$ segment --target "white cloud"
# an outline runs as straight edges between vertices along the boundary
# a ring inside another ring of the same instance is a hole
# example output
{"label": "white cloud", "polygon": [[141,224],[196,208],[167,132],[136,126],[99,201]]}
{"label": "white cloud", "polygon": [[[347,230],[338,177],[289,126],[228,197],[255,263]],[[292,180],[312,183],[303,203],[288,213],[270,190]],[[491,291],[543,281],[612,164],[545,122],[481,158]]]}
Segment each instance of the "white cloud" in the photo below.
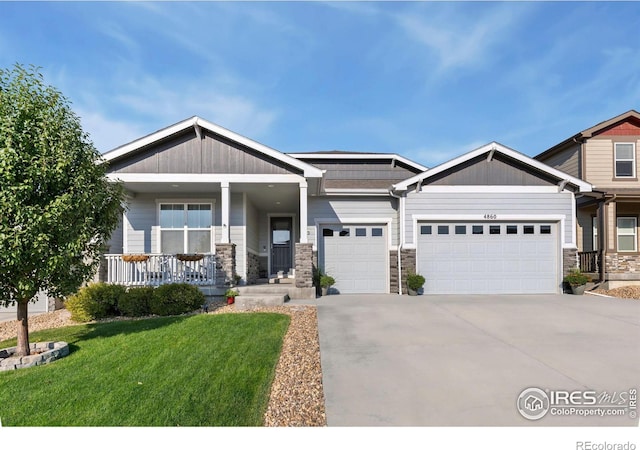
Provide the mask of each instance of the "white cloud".
{"label": "white cloud", "polygon": [[484,65],[490,62],[492,54],[497,46],[509,43],[510,29],[514,28],[528,9],[525,5],[501,4],[477,15],[470,13],[462,8],[469,8],[468,4],[463,5],[451,4],[430,4],[423,14],[417,14],[413,11],[390,15],[395,22],[411,39],[425,47],[435,55],[436,63],[433,67],[437,76],[452,70]]}
{"label": "white cloud", "polygon": [[255,102],[242,95],[216,88],[216,83],[211,83],[206,80],[194,80],[189,82],[173,79],[166,82],[148,75],[129,80],[129,85],[123,85],[123,93],[115,95],[114,100],[120,110],[129,112],[131,114],[152,119],[164,126],[192,116],[197,115],[235,131],[258,137],[267,133],[279,114],[276,110],[261,107]]}
{"label": "white cloud", "polygon": [[100,153],[103,153],[119,146],[127,143],[149,133],[150,130],[141,130],[139,126],[129,122],[116,120],[106,117],[100,113],[95,111],[89,111],[76,108],[76,112],[80,118],[83,130],[89,134],[91,140]]}

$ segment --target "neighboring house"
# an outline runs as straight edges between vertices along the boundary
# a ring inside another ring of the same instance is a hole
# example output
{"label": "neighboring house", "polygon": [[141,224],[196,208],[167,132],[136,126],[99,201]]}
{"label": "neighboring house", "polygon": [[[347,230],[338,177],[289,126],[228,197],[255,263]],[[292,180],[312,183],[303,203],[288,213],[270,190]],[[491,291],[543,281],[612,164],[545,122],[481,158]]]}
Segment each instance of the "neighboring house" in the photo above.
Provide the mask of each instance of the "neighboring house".
{"label": "neighboring house", "polygon": [[594,192],[577,198],[577,240],[580,257],[580,267],[583,271],[592,273],[611,288],[622,285],[640,283],[640,257],[638,235],[638,218],[640,214],[640,182],[638,178],[638,149],[640,145],[640,113],[631,110],[578,133],[536,156],[536,159],[592,184]]}
{"label": "neighboring house", "polygon": [[111,239],[105,277],[108,281],[126,284],[154,284],[182,280],[203,285],[225,285],[237,274],[245,285],[272,279],[293,278],[299,296],[313,297],[312,267],[318,267],[335,278],[337,293],[399,293],[407,273],[417,271],[426,277],[425,293],[518,293],[561,292],[563,273],[576,266],[575,194],[591,192],[590,184],[494,142],[430,170],[397,154],[330,152],[284,154],[195,116],[104,154],[110,166],[109,178],[121,180],[129,196],[122,223]]}

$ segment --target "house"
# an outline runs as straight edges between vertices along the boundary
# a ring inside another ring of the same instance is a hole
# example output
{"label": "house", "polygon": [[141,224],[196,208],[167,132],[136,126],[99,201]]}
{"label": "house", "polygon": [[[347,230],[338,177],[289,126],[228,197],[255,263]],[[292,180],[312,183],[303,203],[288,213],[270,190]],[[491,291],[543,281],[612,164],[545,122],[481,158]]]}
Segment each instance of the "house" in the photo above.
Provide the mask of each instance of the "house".
{"label": "house", "polygon": [[638,247],[638,217],[640,213],[640,182],[638,178],[638,149],[640,145],[640,113],[631,110],[579,132],[539,154],[535,159],[587,182],[593,185],[593,192],[577,196],[577,239],[581,270],[595,275],[610,288],[640,283],[640,255]]}
{"label": "house", "polygon": [[[424,171],[426,167],[394,154],[381,154],[336,152],[287,155],[197,117],[193,117],[108,152],[104,156],[109,164],[109,177],[122,181],[128,194],[127,206],[120,229],[116,230],[109,244],[105,276],[107,281],[126,284],[152,284],[181,279],[204,285],[226,284],[237,274],[245,285],[266,279],[295,279],[296,296],[315,296],[312,280],[312,266],[321,267],[337,279],[336,289],[341,292],[389,292],[396,289],[389,275],[390,252],[397,244],[397,201],[387,191],[392,184]],[[182,261],[194,253],[204,255],[200,261]],[[130,254],[139,255],[146,260],[130,261]]]}
{"label": "house", "polygon": [[106,281],[130,285],[153,284],[182,280],[205,286],[223,286],[237,275],[243,284],[290,281],[297,297],[313,297],[312,271],[315,266],[336,278],[335,291],[342,293],[406,293],[403,283],[407,273],[417,271],[426,277],[425,293],[561,293],[562,275],[576,266],[575,197],[591,191],[591,184],[494,142],[431,169],[396,154],[360,153],[339,151],[285,154],[195,116],[103,154],[109,165],[108,177],[123,183],[128,195],[122,222],[111,238],[103,276]]}

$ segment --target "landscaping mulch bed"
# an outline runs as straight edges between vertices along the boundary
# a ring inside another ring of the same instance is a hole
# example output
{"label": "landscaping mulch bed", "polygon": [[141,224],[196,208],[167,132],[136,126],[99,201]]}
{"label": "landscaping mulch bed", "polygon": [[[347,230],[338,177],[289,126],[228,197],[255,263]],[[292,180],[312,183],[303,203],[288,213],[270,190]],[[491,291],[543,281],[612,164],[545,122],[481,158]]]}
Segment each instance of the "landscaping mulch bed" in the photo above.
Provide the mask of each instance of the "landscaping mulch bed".
{"label": "landscaping mulch bed", "polygon": [[640,286],[625,286],[609,290],[599,289],[592,291],[595,293],[606,295],[619,298],[640,300]]}
{"label": "landscaping mulch bed", "polygon": [[[290,326],[284,338],[282,352],[277,366],[269,402],[265,416],[265,426],[275,427],[290,426],[326,426],[326,422],[317,321],[317,311],[314,306],[296,305],[253,309],[248,311],[236,311],[234,306],[221,303],[209,306],[209,314],[257,312],[275,312],[289,315],[291,319]],[[77,324],[71,320],[69,311],[62,310],[29,317],[29,332],[61,327]],[[17,332],[17,321],[0,322],[0,341],[15,337]]]}

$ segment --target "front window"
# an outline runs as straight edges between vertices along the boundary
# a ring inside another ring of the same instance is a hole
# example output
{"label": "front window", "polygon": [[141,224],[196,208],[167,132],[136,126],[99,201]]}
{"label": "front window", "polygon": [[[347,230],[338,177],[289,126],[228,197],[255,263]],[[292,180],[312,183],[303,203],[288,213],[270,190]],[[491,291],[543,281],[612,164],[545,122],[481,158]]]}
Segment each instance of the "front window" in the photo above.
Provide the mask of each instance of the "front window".
{"label": "front window", "polygon": [[623,252],[635,252],[637,247],[636,246],[637,238],[636,240],[637,218],[635,217],[617,217],[617,243],[618,251]]}
{"label": "front window", "polygon": [[598,249],[598,223],[597,216],[593,216],[595,217],[592,217],[592,239],[593,239],[592,243],[592,247],[593,251],[597,251]]}
{"label": "front window", "polygon": [[615,178],[635,178],[635,143],[614,143],[615,153]]}
{"label": "front window", "polygon": [[211,252],[211,242],[212,210],[211,204],[186,204],[179,203],[175,204],[161,204],[159,213],[161,252],[166,254],[187,253],[206,253]]}

